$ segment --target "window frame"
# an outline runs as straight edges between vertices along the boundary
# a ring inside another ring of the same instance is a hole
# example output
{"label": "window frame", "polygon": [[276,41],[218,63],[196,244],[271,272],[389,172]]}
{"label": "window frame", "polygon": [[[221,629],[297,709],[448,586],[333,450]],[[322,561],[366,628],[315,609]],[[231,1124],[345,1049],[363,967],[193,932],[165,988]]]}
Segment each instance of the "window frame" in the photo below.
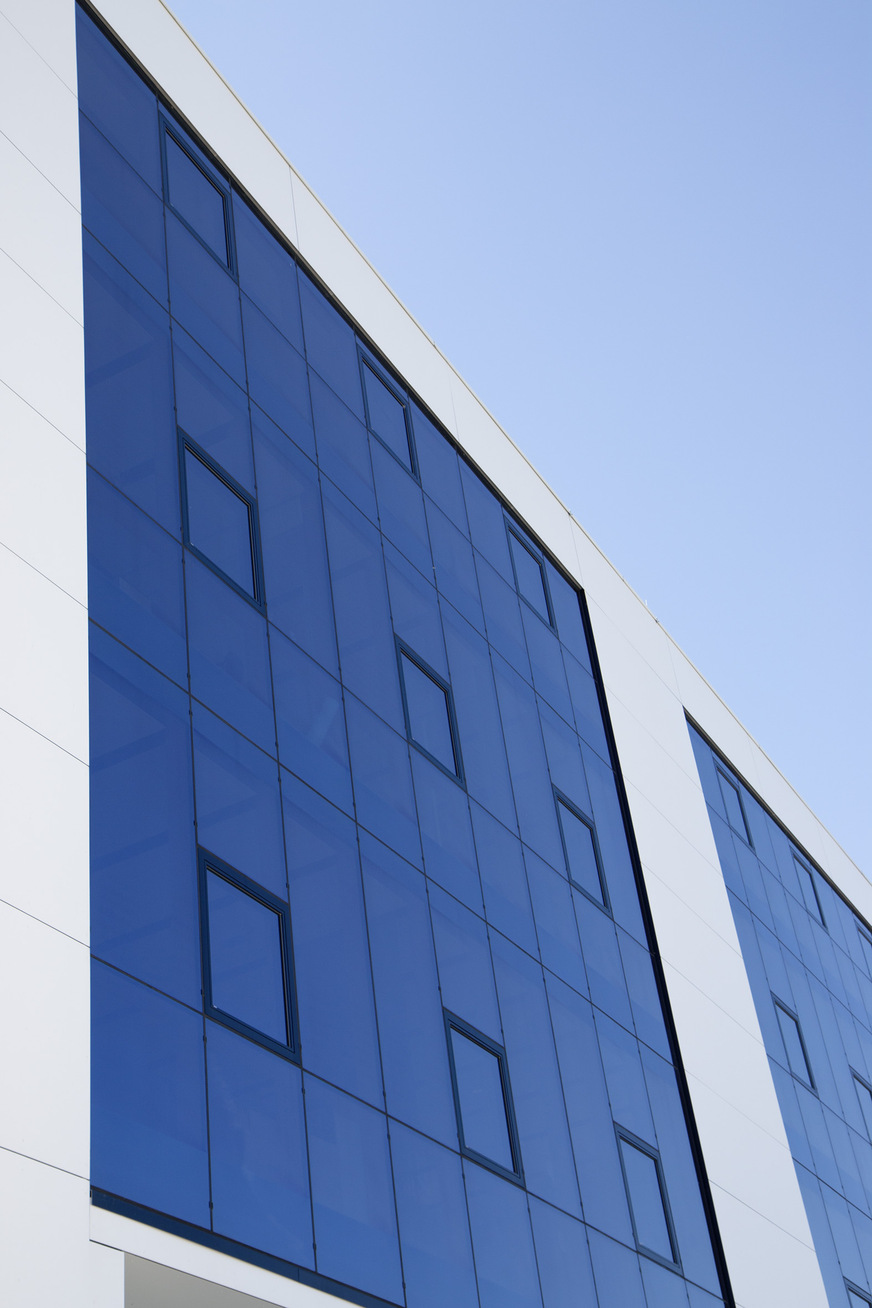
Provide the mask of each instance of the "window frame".
{"label": "window frame", "polygon": [[[410,398],[363,346],[358,341],[357,348],[366,429],[407,473],[420,485],[420,473],[414,436]],[[409,459],[408,463],[404,462],[395,451],[379,434],[371,423],[370,412],[370,403],[366,381],[366,368],[372,372],[376,380],[380,381],[401,406],[403,410]]]}
{"label": "window frame", "polygon": [[[181,129],[167,115],[163,107],[159,106],[158,116],[160,135],[160,148],[163,200],[167,208],[215,260],[234,280],[238,280],[231,196],[231,189],[228,183],[200,157],[197,148]],[[215,187],[223,202],[226,256],[224,261],[197,229],[172,202],[170,198],[169,171],[166,140],[169,136],[208,182]]]}
{"label": "window frame", "polygon": [[[595,825],[592,819],[588,818],[577,805],[570,800],[556,785],[552,785],[558,823],[566,868],[567,879],[571,885],[610,916],[612,915],[610,899],[606,882],[599,843]],[[560,812],[561,805],[586,826],[590,832],[599,882],[603,899],[598,899],[594,896],[572,876],[566,839]]]}
{"label": "window frame", "polygon": [[[443,1008],[443,1015],[460,1151],[463,1156],[497,1174],[523,1187],[524,1177],[516,1119],[512,1096],[505,1048],[449,1010]],[[511,1171],[467,1145],[465,1141],[459,1091],[452,1038],[452,1029],[495,1056],[498,1060],[507,1131],[514,1167]]]}
{"label": "window frame", "polygon": [[[180,494],[183,544],[194,556],[260,612],[265,612],[264,586],[258,508],[256,498],[230,474],[179,426],[178,435],[180,478]],[[253,585],[255,590],[254,596],[227,573],[207,554],[191,541],[186,460],[186,451],[190,451],[207,469],[247,506],[248,512]]]}
{"label": "window frame", "polygon": [[872,1308],[872,1299],[868,1292],[857,1286],[846,1278],[844,1278],[845,1287],[849,1295],[858,1301],[858,1304],[863,1306],[863,1308]]}
{"label": "window frame", "polygon": [[[429,665],[399,637],[395,636],[397,663],[407,741],[420,753],[460,786],[465,788],[465,777],[452,689],[450,683]],[[451,740],[455,763],[455,772],[449,769],[413,736],[402,659],[407,658],[445,693]]]}
{"label": "window frame", "polygon": [[[800,877],[800,891],[803,903],[807,911],[823,928],[827,929],[826,921],[816,883],[816,873],[809,863],[800,855],[796,849],[791,849],[793,861]],[[816,914],[810,909],[804,886],[809,885],[817,910]],[[801,877],[804,872],[808,882],[802,882]]]}
{"label": "window frame", "polygon": [[[617,1123],[613,1123],[617,1140],[620,1165],[636,1248],[638,1252],[665,1267],[675,1270],[681,1271],[681,1263],[674,1223],[659,1150]],[[673,1256],[671,1260],[641,1242],[638,1235],[635,1215],[622,1146],[625,1142],[650,1158],[654,1162],[667,1233]]]}
{"label": "window frame", "polygon": [[872,936],[868,931],[861,923],[856,922],[857,930],[861,940],[861,953],[867,974],[872,978]]}
{"label": "window frame", "polygon": [[[741,784],[729,774],[716,758],[715,767],[728,827],[752,850],[755,850],[741,791]],[[729,810],[723,792],[723,784],[729,785],[736,792],[744,826],[744,834],[733,826],[729,818]]]}
{"label": "window frame", "polygon": [[[554,608],[551,596],[544,556],[525,535],[522,530],[504,512],[504,518],[507,534],[509,554],[516,593],[529,610],[553,632],[557,634]],[[527,552],[540,569],[546,608],[548,615],[547,620],[524,594],[520,586],[512,542],[512,538]]]}
{"label": "window frame", "polygon": [[[872,1144],[872,1084],[851,1066],[850,1071],[856,1087],[860,1109],[866,1131],[867,1137]],[[861,1087],[869,1097],[870,1105],[868,1119],[860,1093]]]}
{"label": "window frame", "polygon": [[817,1095],[817,1091],[807,1049],[798,1015],[772,992],[772,998],[776,1009],[782,1012],[794,1022],[797,1032],[809,1080],[804,1079],[792,1066],[780,1019],[776,1016],[788,1070],[791,1076]]}
{"label": "window frame", "polygon": [[[300,1046],[289,905],[257,883],[199,845],[197,849],[202,989],[205,1016],[295,1063],[300,1062]],[[212,998],[211,948],[208,903],[208,875],[210,871],[277,915],[279,919],[284,1003],[288,1044],[283,1043],[215,1005]]]}

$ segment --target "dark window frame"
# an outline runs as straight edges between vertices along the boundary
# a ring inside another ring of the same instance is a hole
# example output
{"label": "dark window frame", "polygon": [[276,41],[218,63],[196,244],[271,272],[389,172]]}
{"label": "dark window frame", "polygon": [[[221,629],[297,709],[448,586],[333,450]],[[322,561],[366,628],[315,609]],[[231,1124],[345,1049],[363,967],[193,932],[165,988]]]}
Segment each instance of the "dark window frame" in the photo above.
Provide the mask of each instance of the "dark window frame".
{"label": "dark window frame", "polygon": [[866,968],[867,973],[872,977],[872,937],[862,924],[858,922],[857,927],[858,934],[861,939],[861,952]]}
{"label": "dark window frame", "polygon": [[[183,544],[194,556],[260,612],[265,611],[264,586],[258,508],[256,498],[198,444],[179,427],[178,436],[180,479],[180,492]],[[248,507],[249,532],[254,590],[253,595],[243,587],[191,540],[189,515],[186,458],[187,450]]]}
{"label": "dark window frame", "polygon": [[868,1292],[855,1285],[845,1277],[844,1281],[845,1287],[848,1293],[859,1301],[860,1305],[867,1305],[872,1308],[872,1299]]}
{"label": "dark window frame", "polygon": [[[751,849],[754,850],[754,846],[742,796],[740,783],[736,780],[715,759],[715,767],[728,827]],[[728,785],[736,792],[744,826],[744,833],[736,828],[730,821],[728,808],[724,797],[722,788],[724,784]]]}
{"label": "dark window frame", "polygon": [[[212,257],[235,281],[238,277],[230,186],[199,157],[196,147],[167,115],[163,108],[159,107],[158,117],[160,134],[160,147],[163,199],[166,206]],[[197,229],[173,203],[170,198],[169,172],[166,141],[168,136],[215,189],[223,201],[225,240],[225,260],[220,256]]]}
{"label": "dark window frame", "polygon": [[[638,1252],[667,1268],[682,1271],[675,1228],[659,1150],[617,1123],[614,1124],[621,1170],[636,1247]],[[673,1256],[670,1260],[641,1242],[638,1235],[632,1196],[625,1164],[622,1145],[624,1142],[647,1156],[654,1162],[667,1233]]]}
{"label": "dark window frame", "polygon": [[[611,906],[604,871],[599,843],[594,822],[584,814],[580,808],[555,786],[552,786],[555,802],[555,806],[566,868],[567,877],[571,885],[611,916]],[[560,810],[562,805],[585,826],[590,832],[602,898],[598,899],[572,876],[568,850]]]}
{"label": "dark window frame", "polygon": [[[300,1046],[289,905],[244,874],[203,848],[197,846],[201,955],[202,992],[205,1016],[295,1063],[300,1062]],[[207,884],[210,871],[277,915],[280,925],[282,976],[288,1044],[284,1044],[215,1005],[212,998],[211,953]]]}
{"label": "dark window frame", "polygon": [[[852,1067],[850,1069],[852,1077],[855,1082],[861,1111],[867,1136],[872,1143],[872,1084]],[[870,1110],[868,1120],[866,1112],[863,1107],[863,1103],[860,1094],[860,1087],[868,1094],[870,1101]]]}
{"label": "dark window frame", "polygon": [[[395,637],[398,672],[407,740],[420,753],[460,786],[465,788],[465,777],[452,689],[450,683],[437,672],[399,637]],[[407,658],[445,694],[450,736],[455,763],[455,772],[448,768],[413,736],[402,658]]]}
{"label": "dark window frame", "polygon": [[[443,1014],[452,1088],[461,1154],[491,1171],[523,1187],[524,1177],[516,1119],[512,1096],[505,1048],[455,1014],[443,1008]],[[507,1169],[495,1161],[468,1146],[465,1140],[452,1037],[452,1029],[478,1045],[496,1057],[498,1061],[508,1137],[515,1170]]]}
{"label": "dark window frame", "polygon": [[[821,926],[827,929],[826,921],[816,883],[816,875],[814,870],[794,848],[791,853],[800,878],[800,892],[803,903],[810,915],[818,921]],[[816,914],[809,908],[808,901],[803,888],[805,884],[809,884],[817,910]],[[803,872],[808,879],[805,883],[801,880]]]}
{"label": "dark window frame", "polygon": [[807,1049],[798,1015],[773,993],[772,997],[775,1008],[783,1013],[794,1022],[796,1029],[808,1076],[807,1081],[792,1067],[788,1048],[780,1021],[776,1015],[788,1070],[791,1076],[816,1094],[817,1090]]}
{"label": "dark window frame", "polygon": [[[364,347],[357,341],[357,348],[366,427],[368,431],[407,473],[420,484],[420,473],[414,436],[410,399],[402,389]],[[390,445],[381,437],[372,424],[370,414],[370,403],[366,381],[366,368],[372,372],[377,381],[381,382],[402,407],[404,416],[409,462],[404,462]]]}
{"label": "dark window frame", "polygon": [[[519,527],[504,513],[510,559],[516,591],[519,597],[531,612],[557,635],[557,629],[545,562],[544,554],[536,548]],[[548,617],[546,619],[524,594],[520,585],[512,543],[512,539],[527,552],[540,569],[543,590]]]}

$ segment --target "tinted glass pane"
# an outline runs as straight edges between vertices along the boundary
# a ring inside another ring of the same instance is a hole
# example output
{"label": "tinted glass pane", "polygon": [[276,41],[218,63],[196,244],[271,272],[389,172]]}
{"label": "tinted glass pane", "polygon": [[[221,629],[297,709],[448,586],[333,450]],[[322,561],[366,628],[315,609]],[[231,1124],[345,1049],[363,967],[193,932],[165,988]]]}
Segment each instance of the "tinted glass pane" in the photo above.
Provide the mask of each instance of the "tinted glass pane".
{"label": "tinted glass pane", "polygon": [[403,677],[408,709],[409,727],[411,738],[450,771],[457,772],[446,691],[406,655],[402,656]]}
{"label": "tinted glass pane", "polygon": [[869,1308],[870,1301],[854,1292],[849,1290],[848,1294],[850,1303],[850,1308]]}
{"label": "tinted glass pane", "polygon": [[524,598],[544,620],[550,624],[551,620],[543,573],[542,564],[532,553],[511,531],[509,538],[518,589]]}
{"label": "tinted glass pane", "polygon": [[223,262],[228,263],[226,225],[225,196],[168,133],[166,137],[166,158],[169,202]]}
{"label": "tinted glass pane", "polygon": [[513,1172],[515,1168],[508,1129],[502,1083],[500,1061],[497,1055],[451,1027],[451,1035],[457,1087],[465,1146]]}
{"label": "tinted glass pane", "polygon": [[185,463],[189,541],[249,595],[255,596],[254,570],[252,556],[250,506],[190,450],[185,448]]}
{"label": "tinted glass pane", "polygon": [[776,1011],[789,1067],[792,1073],[808,1084],[812,1085],[812,1079],[805,1052],[797,1019],[776,1003]]}
{"label": "tinted glass pane", "polygon": [[859,934],[867,970],[872,976],[872,940],[863,930],[858,927],[858,934]]}
{"label": "tinted glass pane", "polygon": [[563,836],[568,871],[572,880],[600,903],[605,901],[595,850],[593,832],[590,826],[582,820],[561,801],[557,800],[557,810]]}
{"label": "tinted glass pane", "polygon": [[668,1260],[673,1261],[674,1255],[667,1222],[656,1160],[652,1156],[636,1147],[626,1140],[621,1140],[621,1148],[629,1198],[638,1244]]}
{"label": "tinted glass pane", "polygon": [[738,789],[736,785],[722,773],[718,771],[718,778],[729,824],[741,837],[750,843],[750,837]]}
{"label": "tinted glass pane", "polygon": [[368,366],[364,365],[363,371],[370,428],[392,451],[405,465],[411,468],[411,456],[406,421],[406,407]]}
{"label": "tinted glass pane", "polygon": [[867,1130],[871,1141],[872,1139],[872,1089],[867,1085],[855,1076],[854,1080]]}
{"label": "tinted glass pane", "polygon": [[210,870],[207,879],[212,1005],[281,1043],[287,1043],[288,1036],[286,1016],[280,920],[278,914]]}
{"label": "tinted glass pane", "polygon": [[803,862],[794,856],[794,862],[799,880],[801,892],[807,909],[819,922],[823,923],[824,919],[818,896],[813,871]]}

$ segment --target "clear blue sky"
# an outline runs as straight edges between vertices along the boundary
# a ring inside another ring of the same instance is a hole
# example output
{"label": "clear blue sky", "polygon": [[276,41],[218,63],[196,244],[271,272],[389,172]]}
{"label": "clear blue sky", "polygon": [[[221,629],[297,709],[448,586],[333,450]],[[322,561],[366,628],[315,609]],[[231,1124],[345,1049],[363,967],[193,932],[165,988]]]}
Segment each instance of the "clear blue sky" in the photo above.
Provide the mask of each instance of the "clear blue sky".
{"label": "clear blue sky", "polygon": [[872,662],[870,506],[872,455],[872,7],[867,0],[546,0],[444,0],[440,3],[249,0],[169,0],[180,19],[401,299],[849,853],[872,873]]}

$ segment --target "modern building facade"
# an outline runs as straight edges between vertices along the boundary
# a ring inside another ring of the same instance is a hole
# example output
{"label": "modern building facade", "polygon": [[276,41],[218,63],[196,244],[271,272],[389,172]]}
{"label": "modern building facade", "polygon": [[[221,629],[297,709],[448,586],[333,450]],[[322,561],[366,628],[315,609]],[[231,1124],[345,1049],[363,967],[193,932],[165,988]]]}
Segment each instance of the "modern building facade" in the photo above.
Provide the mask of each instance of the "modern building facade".
{"label": "modern building facade", "polygon": [[3,215],[2,485],[4,816],[0,922],[6,1052],[0,1137],[3,1302],[19,1308],[257,1308],[257,1304],[493,1308],[861,1308],[872,1303],[872,888],[405,311],[158,0],[0,0],[5,192]]}

